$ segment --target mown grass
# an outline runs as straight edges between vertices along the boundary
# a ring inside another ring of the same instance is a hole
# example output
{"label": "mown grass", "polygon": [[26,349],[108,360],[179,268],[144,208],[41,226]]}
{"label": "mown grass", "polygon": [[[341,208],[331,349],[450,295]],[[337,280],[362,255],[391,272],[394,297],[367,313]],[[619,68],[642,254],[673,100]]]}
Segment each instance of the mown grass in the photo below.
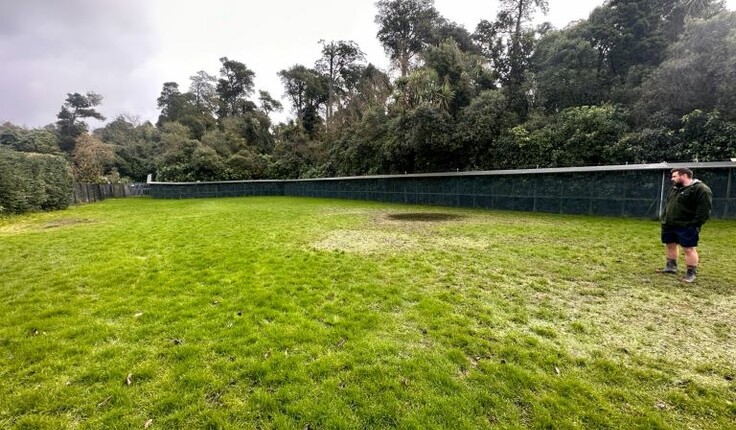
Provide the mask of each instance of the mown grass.
{"label": "mown grass", "polygon": [[144,199],[112,200],[63,211],[0,219],[0,428],[345,428],[734,428],[736,424],[736,300],[736,221],[712,221],[702,232],[700,277],[694,286],[653,272],[664,262],[655,221],[479,211],[284,197],[173,201]]}

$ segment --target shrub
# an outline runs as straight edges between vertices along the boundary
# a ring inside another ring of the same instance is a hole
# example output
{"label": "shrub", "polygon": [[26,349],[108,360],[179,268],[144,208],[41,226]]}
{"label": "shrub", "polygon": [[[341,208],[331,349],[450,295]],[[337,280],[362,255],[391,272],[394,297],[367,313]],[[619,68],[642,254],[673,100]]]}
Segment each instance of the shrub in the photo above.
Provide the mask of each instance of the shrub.
{"label": "shrub", "polygon": [[62,209],[68,207],[71,201],[73,180],[70,165],[62,156],[46,154],[17,152],[4,148],[0,148],[0,214],[16,214],[32,211]]}

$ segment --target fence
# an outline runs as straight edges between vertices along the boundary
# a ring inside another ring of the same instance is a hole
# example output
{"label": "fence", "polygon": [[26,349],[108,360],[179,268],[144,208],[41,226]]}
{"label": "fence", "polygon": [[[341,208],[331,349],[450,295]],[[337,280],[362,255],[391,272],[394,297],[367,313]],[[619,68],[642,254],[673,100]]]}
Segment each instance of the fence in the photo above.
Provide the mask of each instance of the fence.
{"label": "fence", "polygon": [[95,202],[109,198],[118,198],[148,195],[149,185],[144,183],[124,184],[101,184],[79,183],[73,183],[73,196],[72,201],[74,204]]}
{"label": "fence", "polygon": [[669,186],[670,169],[677,167],[689,167],[695,170],[696,176],[710,186],[714,194],[712,215],[716,218],[736,218],[736,162],[718,162],[716,163],[658,164],[470,172],[292,180],[211,182],[195,183],[150,183],[150,195],[156,198],[179,198],[269,195],[276,196],[301,196],[369,200],[386,202],[556,213],[656,218],[661,210],[664,196]]}

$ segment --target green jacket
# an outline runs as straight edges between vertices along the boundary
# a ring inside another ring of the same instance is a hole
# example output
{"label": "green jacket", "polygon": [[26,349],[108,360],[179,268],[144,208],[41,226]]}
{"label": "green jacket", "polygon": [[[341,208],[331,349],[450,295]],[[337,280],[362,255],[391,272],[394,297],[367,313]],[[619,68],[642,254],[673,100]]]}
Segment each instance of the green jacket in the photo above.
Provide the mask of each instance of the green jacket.
{"label": "green jacket", "polygon": [[709,218],[711,213],[712,203],[712,192],[710,188],[702,182],[698,180],[694,180],[689,186],[683,187],[673,187],[669,190],[661,217],[661,222],[663,225],[680,227],[689,226],[701,227]]}

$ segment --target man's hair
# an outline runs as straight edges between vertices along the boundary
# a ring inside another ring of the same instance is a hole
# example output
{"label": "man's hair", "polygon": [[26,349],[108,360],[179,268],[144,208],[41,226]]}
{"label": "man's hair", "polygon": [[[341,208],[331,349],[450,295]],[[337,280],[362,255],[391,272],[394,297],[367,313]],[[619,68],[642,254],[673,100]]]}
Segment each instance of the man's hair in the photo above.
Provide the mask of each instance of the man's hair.
{"label": "man's hair", "polygon": [[677,172],[678,174],[688,176],[686,177],[691,178],[693,177],[693,173],[690,169],[682,167],[683,168],[675,168],[671,170],[671,174]]}

